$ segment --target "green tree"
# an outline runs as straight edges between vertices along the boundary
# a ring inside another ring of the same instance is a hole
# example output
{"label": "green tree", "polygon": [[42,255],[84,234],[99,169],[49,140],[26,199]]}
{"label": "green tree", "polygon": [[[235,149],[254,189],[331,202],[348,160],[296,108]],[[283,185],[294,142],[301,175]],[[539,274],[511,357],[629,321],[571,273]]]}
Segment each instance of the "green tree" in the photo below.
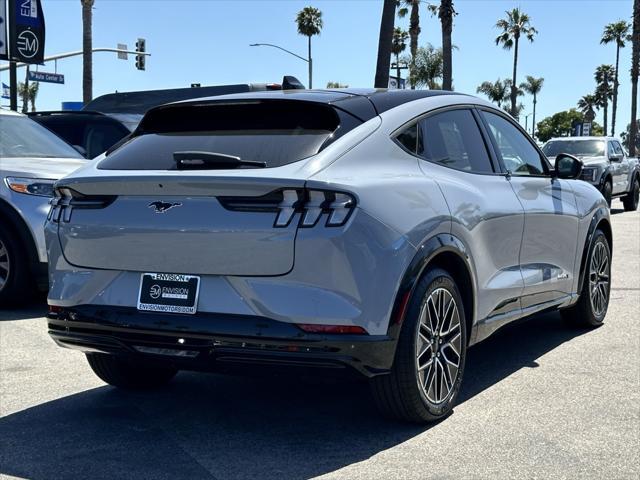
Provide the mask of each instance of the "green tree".
{"label": "green tree", "polygon": [[596,83],[596,89],[595,94],[599,105],[603,110],[604,119],[603,119],[605,134],[607,133],[608,119],[608,106],[609,102],[612,98],[613,90],[612,79],[614,75],[614,68],[610,65],[600,65],[596,70],[594,76]]}
{"label": "green tree", "polygon": [[400,75],[400,63],[399,56],[406,48],[406,41],[409,36],[407,32],[403,30],[399,27],[396,27],[393,32],[392,43],[392,47],[391,51],[394,56],[395,54],[396,64],[396,69],[398,81],[399,83]]}
{"label": "green tree", "polygon": [[[632,124],[630,123],[627,127],[625,131],[621,133],[621,138],[624,145],[629,152],[630,156],[635,156],[635,152],[640,151],[640,136],[635,136],[635,143],[632,147],[631,140],[631,130]],[[636,124],[635,128],[636,132],[640,129],[640,119],[636,120]]]}
{"label": "green tree", "polygon": [[92,99],[92,85],[93,81],[92,76],[92,9],[94,4],[94,0],[80,0],[82,7],[82,28],[83,32],[82,37],[83,63],[83,73],[82,77],[83,85],[83,102],[86,106]]}
{"label": "green tree", "polygon": [[530,75],[526,77],[526,82],[521,83],[520,88],[526,92],[533,96],[532,132],[532,137],[536,138],[535,137],[536,110],[537,100],[537,96],[540,92],[543,86],[544,82],[544,77],[536,78]]}
{"label": "green tree", "polygon": [[640,136],[638,132],[637,111],[638,85],[638,80],[640,72],[640,0],[634,0],[632,43],[632,56],[631,77],[632,87],[631,110],[631,123],[629,147],[629,151],[632,156],[637,156],[636,146]]}
{"label": "green tree", "polygon": [[[571,110],[559,112],[549,117],[545,118],[537,124],[537,136],[538,140],[545,142],[552,138],[572,135],[572,125],[575,121],[580,123],[584,122],[584,114],[574,108],[570,109]],[[592,135],[601,135],[603,131],[602,127],[595,122],[592,122]]]}
{"label": "green tree", "polygon": [[502,107],[502,103],[509,98],[509,91],[506,83],[499,78],[494,82],[488,81],[484,81],[481,85],[477,87],[476,92],[486,95],[491,102],[496,103],[498,107]]}
{"label": "green tree", "polygon": [[18,95],[22,98],[23,102],[22,112],[27,114],[29,102],[31,105],[31,111],[34,112],[36,111],[36,106],[35,104],[39,89],[39,82],[30,82],[27,84],[19,81],[18,88]]}
{"label": "green tree", "polygon": [[311,40],[312,36],[319,35],[323,27],[322,12],[315,7],[307,6],[302,9],[296,16],[297,30],[300,35],[308,36],[308,58],[309,80],[309,88],[312,89],[312,67]]}
{"label": "green tree", "polygon": [[631,25],[623,20],[606,25],[600,42],[602,44],[607,44],[615,42],[616,46],[616,53],[615,70],[613,84],[613,91],[612,110],[611,121],[612,125],[611,130],[611,136],[615,136],[615,129],[617,106],[617,100],[619,84],[618,78],[619,64],[619,57],[620,49],[625,47],[625,41],[630,41],[631,37],[630,33]]}
{"label": "green tree", "polygon": [[[410,13],[409,23],[410,49],[411,58],[409,64],[412,69],[415,64],[415,59],[417,52],[419,35],[421,31],[419,13],[420,0],[400,0],[399,3],[400,7],[398,10],[398,16],[402,18],[406,17]],[[411,84],[411,89],[415,88],[415,84]]]}
{"label": "green tree", "polygon": [[531,20],[529,16],[518,8],[513,9],[505,12],[508,17],[498,20],[495,26],[503,31],[495,40],[496,45],[501,45],[506,50],[514,49],[513,69],[510,98],[511,104],[511,114],[517,119],[517,70],[519,43],[521,36],[533,43],[534,36],[539,32],[531,25]]}
{"label": "green tree", "polygon": [[376,68],[374,83],[374,88],[387,88],[389,81],[389,74],[393,33],[394,27],[395,11],[398,0],[384,0],[379,34]]}
{"label": "green tree", "polygon": [[586,94],[578,101],[577,105],[581,112],[587,120],[590,116],[592,120],[595,116],[595,112],[599,107],[598,99],[595,94]]}
{"label": "green tree", "polygon": [[416,55],[415,68],[411,74],[414,84],[418,87],[426,87],[429,89],[441,89],[442,85],[439,81],[443,75],[443,60],[442,49],[438,48],[434,48],[430,43],[425,46],[419,48]]}
{"label": "green tree", "polygon": [[339,82],[329,81],[328,83],[327,81],[326,88],[328,89],[343,88],[347,88],[350,86],[347,84],[343,84]]}

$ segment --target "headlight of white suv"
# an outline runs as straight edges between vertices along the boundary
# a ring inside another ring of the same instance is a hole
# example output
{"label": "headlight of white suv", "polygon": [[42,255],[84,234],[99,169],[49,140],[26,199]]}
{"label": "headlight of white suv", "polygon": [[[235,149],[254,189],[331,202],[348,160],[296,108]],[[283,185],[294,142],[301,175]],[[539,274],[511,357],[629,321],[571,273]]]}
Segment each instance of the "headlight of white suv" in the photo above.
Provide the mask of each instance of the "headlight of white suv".
{"label": "headlight of white suv", "polygon": [[5,181],[7,185],[12,191],[23,194],[47,197],[52,197],[54,192],[53,187],[55,180],[48,179],[30,178],[6,177]]}
{"label": "headlight of white suv", "polygon": [[587,167],[583,169],[581,176],[582,179],[591,182],[596,182],[597,178],[598,171],[599,169],[595,167]]}

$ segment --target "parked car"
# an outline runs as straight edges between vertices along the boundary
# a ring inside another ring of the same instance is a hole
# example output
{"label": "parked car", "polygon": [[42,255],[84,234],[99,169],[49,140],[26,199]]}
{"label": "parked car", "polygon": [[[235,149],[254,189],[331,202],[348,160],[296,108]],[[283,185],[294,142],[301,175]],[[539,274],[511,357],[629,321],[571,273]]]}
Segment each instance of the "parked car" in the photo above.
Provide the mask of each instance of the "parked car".
{"label": "parked car", "polygon": [[610,206],[613,198],[620,197],[626,211],[635,211],[638,207],[640,192],[640,166],[637,158],[630,158],[624,149],[619,139],[611,137],[562,137],[549,140],[543,147],[543,151],[548,157],[553,157],[561,153],[571,154],[581,159],[585,165],[582,174],[581,178],[598,188]]}
{"label": "parked car", "polygon": [[23,115],[0,109],[0,308],[27,299],[38,285],[45,290],[47,284],[46,251],[43,228],[49,209],[49,201],[53,195],[53,185],[55,181],[84,164],[85,160],[74,149],[48,130]]}
{"label": "parked car", "polygon": [[418,422],[438,420],[451,411],[461,386],[468,347],[482,340],[507,323],[544,310],[560,309],[565,319],[592,328],[603,323],[609,303],[612,241],[608,207],[597,189],[577,179],[583,164],[573,156],[560,154],[552,167],[543,153],[512,118],[488,102],[464,95],[432,90],[345,90],[248,93],[167,105],[149,111],[130,141],[57,183],[52,213],[46,228],[50,260],[49,333],[59,345],[84,351],[94,372],[107,383],[123,388],[148,388],[165,384],[180,370],[217,370],[300,367],[350,370],[370,379],[374,398],[381,410],[398,418]]}
{"label": "parked car", "polygon": [[255,83],[209,86],[193,88],[166,89],[128,92],[117,92],[103,95],[92,100],[80,111],[50,111],[30,113],[31,118],[49,129],[73,146],[87,158],[92,159],[104,152],[130,134],[136,128],[142,117],[149,109],[163,104],[197,98],[236,93],[259,91],[304,89],[304,86],[293,76],[284,76],[282,83]]}

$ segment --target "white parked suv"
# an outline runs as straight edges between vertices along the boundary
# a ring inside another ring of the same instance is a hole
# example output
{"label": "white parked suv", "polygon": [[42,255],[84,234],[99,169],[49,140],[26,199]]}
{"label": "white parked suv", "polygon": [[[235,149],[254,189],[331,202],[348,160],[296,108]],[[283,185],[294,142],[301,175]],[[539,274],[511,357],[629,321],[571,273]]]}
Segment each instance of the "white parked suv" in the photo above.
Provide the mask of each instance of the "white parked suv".
{"label": "white parked suv", "polygon": [[85,159],[73,148],[54,134],[24,115],[0,109],[0,307],[18,303],[29,297],[37,285],[46,287],[47,259],[43,227],[50,207],[49,202],[53,194],[53,183],[86,163]]}

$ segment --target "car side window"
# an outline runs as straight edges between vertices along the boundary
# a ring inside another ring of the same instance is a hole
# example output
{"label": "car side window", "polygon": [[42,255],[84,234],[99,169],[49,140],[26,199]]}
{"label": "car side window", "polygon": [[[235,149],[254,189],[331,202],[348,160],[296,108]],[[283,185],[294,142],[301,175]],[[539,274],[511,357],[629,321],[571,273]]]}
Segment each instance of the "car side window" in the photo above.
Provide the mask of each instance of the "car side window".
{"label": "car side window", "polygon": [[623,149],[619,143],[620,142],[615,141],[611,143],[613,143],[613,147],[616,154],[621,156],[624,155]]}
{"label": "car side window", "polygon": [[547,171],[544,165],[544,162],[540,154],[523,133],[510,122],[501,116],[487,111],[481,111],[487,123],[505,167],[512,175],[545,175]]}
{"label": "car side window", "polygon": [[434,163],[464,171],[479,173],[493,173],[491,161],[477,123],[471,111],[466,109],[450,110],[425,117],[418,122],[418,134],[419,138],[417,154],[426,160]]}
{"label": "car side window", "polygon": [[400,133],[396,136],[396,140],[409,151],[414,154],[416,154],[418,150],[418,130],[417,123],[414,124],[406,128]]}
{"label": "car side window", "polygon": [[608,157],[615,156],[616,154],[613,142],[607,142],[608,146]]}

